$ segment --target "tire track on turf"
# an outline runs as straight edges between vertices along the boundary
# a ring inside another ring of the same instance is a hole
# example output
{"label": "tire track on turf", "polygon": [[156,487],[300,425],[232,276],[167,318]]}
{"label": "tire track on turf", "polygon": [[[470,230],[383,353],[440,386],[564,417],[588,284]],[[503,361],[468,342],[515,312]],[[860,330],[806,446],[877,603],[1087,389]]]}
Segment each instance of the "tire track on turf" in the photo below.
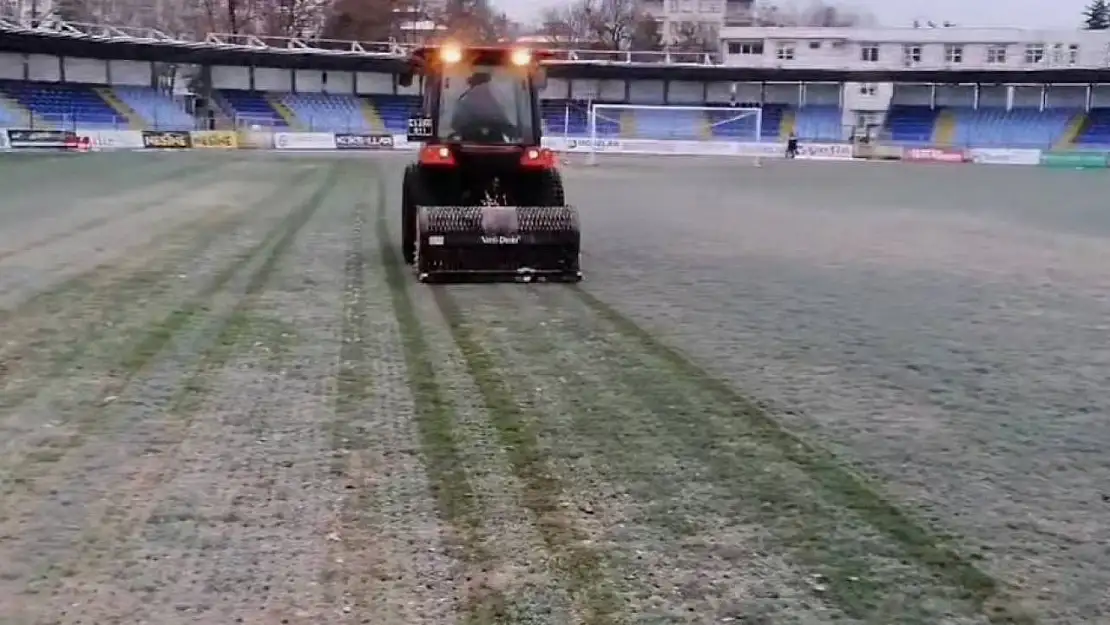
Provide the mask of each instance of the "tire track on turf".
{"label": "tire track on turf", "polygon": [[469,374],[475,381],[514,473],[524,486],[524,503],[536,520],[537,528],[554,560],[554,564],[568,592],[582,611],[583,622],[588,625],[605,625],[623,622],[620,603],[606,577],[602,553],[590,546],[589,536],[564,508],[565,488],[551,469],[551,460],[539,442],[534,414],[528,412],[506,384],[499,364],[485,346],[471,324],[444,287],[432,287],[432,294],[466,363]]}
{"label": "tire track on turf", "polygon": [[[162,251],[169,242],[181,239],[188,243],[183,252],[172,252],[153,266],[147,265],[129,275],[115,276],[117,270],[126,271],[127,259],[109,263],[89,272],[83,280],[69,281],[36,302],[40,305],[24,307],[12,314],[16,317],[25,317],[36,324],[10,343],[0,355],[4,362],[19,361],[33,356],[36,351],[48,351],[51,345],[64,344],[63,348],[40,367],[7,365],[5,374],[0,374],[0,388],[3,392],[0,401],[0,415],[13,413],[44,390],[42,386],[62,377],[104,337],[116,331],[117,326],[128,319],[130,308],[118,303],[140,293],[148,303],[174,290],[174,280],[166,277],[188,260],[201,257],[230,231],[235,231],[286,192],[283,187],[240,212],[219,216],[215,222],[193,227],[184,226],[145,247]],[[63,325],[70,310],[76,311],[78,328],[75,333],[55,329],[29,316],[35,312],[49,314],[49,307],[56,298]],[[293,177],[289,184],[295,186],[308,179],[310,171]],[[22,373],[23,383],[8,383],[7,377]],[[201,215],[200,220],[208,220],[208,215]],[[87,305],[95,308],[90,314]]]}
{"label": "tire track on turf", "polygon": [[[155,198],[139,197],[141,198],[127,203],[131,205],[120,212],[87,220],[73,227],[7,250],[0,250],[0,263],[12,257],[30,252],[103,226],[122,221],[156,207]],[[141,195],[145,192],[150,192],[151,188],[168,180],[177,179],[183,185],[195,178],[207,173],[221,164],[218,163],[188,164],[180,169],[170,170],[159,176],[145,180],[143,185],[136,189],[130,190],[126,195]]]}
{"label": "tire track on turf", "polygon": [[[60,448],[53,449],[51,458],[37,458],[46,462],[18,465],[19,472],[5,484],[4,505],[0,510],[9,511],[16,517],[7,519],[0,527],[0,534],[21,536],[20,542],[34,544],[41,539],[39,534],[50,533],[51,523],[13,532],[25,518],[33,518],[37,509],[49,510],[61,505],[59,519],[65,519],[73,510],[72,501],[39,500],[34,493],[60,485],[63,476],[80,483],[94,480],[95,471],[63,475],[58,470],[48,474],[45,468],[71,456],[79,449],[84,452],[84,462],[104,462],[96,449],[81,449],[83,437],[108,424],[115,406],[121,406],[123,402],[108,404],[97,401],[108,393],[121,394],[136,378],[150,367],[156,357],[172,344],[177,335],[199,322],[218,293],[225,289],[242,267],[281,239],[299,216],[294,213],[269,232],[261,242],[252,245],[248,250],[237,255],[182,305],[155,322],[150,323],[132,340],[125,343],[113,357],[114,378],[108,384],[98,383],[94,392],[67,400],[76,404],[69,407],[76,431],[74,435],[63,440]],[[80,497],[94,497],[105,487],[101,483],[93,482],[81,488]],[[137,409],[157,403],[157,399],[145,398],[143,402],[131,405]],[[18,559],[9,559],[17,575],[11,581],[19,580]],[[225,339],[239,326],[228,324],[224,332]],[[56,532],[48,539],[56,543],[66,532]],[[256,273],[247,286],[258,289]],[[155,396],[166,392],[156,387]],[[102,441],[100,445],[112,445],[113,441]],[[71,490],[76,485],[71,483],[66,486]],[[28,510],[28,504],[39,503]]]}
{"label": "tire track on turf", "polygon": [[[458,566],[444,551],[445,526],[437,514],[437,501],[419,456],[419,434],[416,427],[414,400],[407,387],[407,376],[399,324],[395,318],[373,236],[375,195],[381,192],[376,188],[364,190],[353,204],[345,259],[340,354],[335,381],[334,420],[328,424],[332,450],[332,474],[340,479],[330,522],[330,559],[323,576],[327,604],[351,607],[353,622],[368,618],[382,625],[457,622],[454,571]],[[382,186],[380,178],[373,185]]]}
{"label": "tire track on turf", "polygon": [[495,558],[484,545],[483,527],[484,511],[467,474],[454,421],[454,406],[438,382],[432,353],[413,303],[407,275],[389,236],[383,187],[378,199],[377,233],[381,262],[384,268],[395,315],[399,324],[409,386],[413,396],[424,464],[440,516],[455,535],[449,547],[449,555],[467,566],[460,616],[467,625],[501,624],[508,625],[513,622],[508,599],[499,588],[480,585],[481,580]]}
{"label": "tire track on turf", "polygon": [[303,228],[319,209],[338,177],[338,167],[329,164],[324,179],[314,185],[313,193],[284,219],[251,257],[259,265],[247,274],[242,292],[236,295],[234,303],[226,313],[219,313],[219,303],[212,304],[215,319],[200,334],[210,337],[192,369],[184,378],[169,399],[164,411],[170,420],[146,446],[146,452],[138,470],[127,478],[122,487],[116,488],[99,508],[100,513],[87,523],[90,538],[83,540],[76,558],[62,567],[82,572],[93,571],[93,575],[80,575],[63,583],[58,600],[64,604],[89,602],[105,584],[111,586],[112,563],[124,561],[155,510],[165,501],[164,487],[180,469],[179,455],[196,417],[212,391],[211,378],[228,364],[248,337],[254,336],[254,319],[251,312],[273,274]]}
{"label": "tire track on turf", "polygon": [[501,298],[467,292],[458,294],[459,305],[490,329],[488,348],[502,364],[506,383],[536,415],[537,438],[550,455],[552,470],[565,485],[581,525],[595,544],[605,544],[606,561],[627,613],[662,620],[683,620],[696,613],[706,622],[774,618],[774,622],[855,622],[822,605],[820,595],[809,588],[807,576],[767,548],[769,534],[756,524],[735,514],[730,498],[719,492],[698,460],[681,455],[681,446],[653,418],[652,408],[628,396],[644,393],[609,381],[611,363],[593,347],[606,338],[593,325],[588,311],[551,309],[542,302],[545,297],[557,298],[561,287],[536,286],[503,289]]}
{"label": "tire track on turf", "polygon": [[[611,306],[579,286],[572,286],[571,291],[579,301],[593,311],[613,329],[648,356],[665,364],[667,376],[654,378],[656,384],[664,385],[667,379],[684,381],[718,405],[722,416],[739,425],[728,426],[719,421],[706,423],[719,439],[728,439],[731,428],[740,428],[760,445],[770,449],[806,475],[825,502],[855,515],[897,547],[900,557],[926,569],[939,580],[956,589],[993,623],[1035,624],[1036,619],[1025,612],[1003,584],[981,570],[955,547],[949,538],[941,536],[882,495],[877,486],[845,466],[832,453],[786,429],[772,416],[724,382],[694,363],[679,351],[668,346]],[[834,545],[822,542],[821,537],[802,533],[791,538],[810,548],[817,544],[817,552],[804,556],[811,564],[829,570],[829,597],[854,615],[866,617],[878,598],[869,598],[853,585],[858,581],[861,562],[854,562]],[[780,518],[789,514],[791,506],[806,505],[774,491],[782,484],[767,484],[760,492],[771,505],[773,514]],[[647,388],[645,381],[625,378],[630,387]],[[737,472],[720,463],[714,463],[725,476]],[[628,362],[627,356],[609,349],[607,355]],[[838,565],[833,560],[845,557],[844,564]],[[863,589],[873,594],[878,588]],[[732,478],[745,479],[742,473]]]}
{"label": "tire track on turf", "polygon": [[[499,378],[491,358],[462,321],[461,314],[443,289],[435,289],[433,297],[465,362],[468,373],[476,384],[514,474],[523,486],[522,501],[535,520],[536,528],[552,557],[552,564],[587,625],[608,625],[622,622],[619,603],[606,580],[600,555],[586,544],[586,535],[563,510],[561,498],[562,487],[548,470],[547,459],[536,442],[534,428]],[[428,459],[429,472],[437,483],[466,483],[466,475],[452,475],[450,467],[461,467],[463,462],[458,435],[453,430],[450,402],[445,398],[435,379],[436,373],[398,254],[390,240],[383,199],[378,218],[378,233],[383,263],[389,275],[395,308],[405,336],[407,361],[410,368],[410,383],[417,391],[417,403],[426,447],[431,447]],[[491,562],[492,555],[480,548],[482,511],[472,488],[467,486],[466,498],[475,502],[464,508],[465,502],[445,502],[444,518],[455,524],[465,526],[468,546],[460,556],[464,561]],[[508,605],[507,598],[500,591],[495,599],[504,606]],[[511,619],[512,615],[503,610],[497,617]],[[484,622],[473,617],[476,610],[467,610],[473,622]]]}

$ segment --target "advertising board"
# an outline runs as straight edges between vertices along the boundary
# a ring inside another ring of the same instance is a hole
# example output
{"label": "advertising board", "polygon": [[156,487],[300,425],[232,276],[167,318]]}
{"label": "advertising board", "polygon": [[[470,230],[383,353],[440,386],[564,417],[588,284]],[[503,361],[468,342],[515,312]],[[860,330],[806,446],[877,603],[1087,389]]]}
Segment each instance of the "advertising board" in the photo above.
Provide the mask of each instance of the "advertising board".
{"label": "advertising board", "polygon": [[188,149],[192,147],[192,143],[190,133],[185,131],[142,131],[142,137],[143,147],[149,149],[162,149],[169,150]]}
{"label": "advertising board", "polygon": [[969,157],[972,162],[978,164],[1025,165],[1039,165],[1041,158],[1041,150],[1034,149],[978,148],[970,150]]}
{"label": "advertising board", "polygon": [[238,137],[235,132],[227,131],[194,131],[190,133],[192,147],[202,149],[238,149]]}
{"label": "advertising board", "polygon": [[962,163],[967,162],[967,155],[961,150],[945,148],[908,148],[903,153],[903,160],[915,162],[931,162]]}
{"label": "advertising board", "polygon": [[544,139],[543,145],[557,151],[576,153],[586,153],[590,152],[620,154],[653,155],[724,156],[740,156],[774,158],[783,156],[784,146],[778,143],[715,141],[667,140],[597,138],[592,141],[587,137],[550,137]]}
{"label": "advertising board", "polygon": [[274,147],[279,150],[332,150],[336,149],[335,135],[332,133],[312,132],[290,133],[274,133]]}
{"label": "advertising board", "polygon": [[855,157],[852,144],[827,143],[807,143],[799,142],[796,158],[804,160],[851,160]]}
{"label": "advertising board", "polygon": [[117,150],[140,149],[145,147],[141,131],[120,130],[122,131],[110,130],[102,131],[88,131],[84,133],[89,138],[93,148],[99,150]]}
{"label": "advertising board", "polygon": [[393,135],[387,134],[335,133],[334,138],[337,149],[344,150],[392,150],[395,145]]}
{"label": "advertising board", "polygon": [[62,149],[67,147],[68,143],[76,134],[71,132],[58,130],[7,129],[7,135],[9,148],[18,149]]}
{"label": "advertising board", "polygon": [[1046,167],[1062,167],[1086,169],[1100,169],[1109,167],[1108,160],[1110,154],[1103,152],[1046,152],[1041,155],[1039,165]]}

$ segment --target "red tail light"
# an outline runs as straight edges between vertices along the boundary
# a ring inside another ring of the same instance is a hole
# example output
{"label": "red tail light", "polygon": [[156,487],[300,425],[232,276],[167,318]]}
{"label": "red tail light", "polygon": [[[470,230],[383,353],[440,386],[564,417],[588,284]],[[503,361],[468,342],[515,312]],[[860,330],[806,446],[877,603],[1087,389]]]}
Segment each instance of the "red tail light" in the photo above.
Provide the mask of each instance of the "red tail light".
{"label": "red tail light", "polygon": [[420,165],[431,166],[451,167],[456,165],[455,159],[449,148],[445,146],[428,144],[422,147],[419,156]]}
{"label": "red tail light", "polygon": [[540,169],[553,169],[557,167],[557,159],[556,155],[552,150],[545,148],[526,148],[522,156],[521,161],[522,167]]}

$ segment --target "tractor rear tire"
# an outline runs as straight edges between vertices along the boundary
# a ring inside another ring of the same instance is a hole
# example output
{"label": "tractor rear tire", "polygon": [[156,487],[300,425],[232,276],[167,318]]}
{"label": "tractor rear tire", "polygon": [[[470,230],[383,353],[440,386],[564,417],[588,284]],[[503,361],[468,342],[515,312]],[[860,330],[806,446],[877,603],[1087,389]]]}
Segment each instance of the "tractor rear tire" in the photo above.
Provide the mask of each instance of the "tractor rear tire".
{"label": "tractor rear tire", "polygon": [[401,237],[403,261],[408,265],[412,265],[415,261],[415,257],[417,230],[417,202],[418,192],[415,187],[419,184],[419,171],[411,165],[405,169],[402,192],[402,229]]}
{"label": "tractor rear tire", "polygon": [[536,196],[533,205],[538,206],[547,206],[549,207],[566,205],[565,194],[562,179],[560,173],[556,170],[543,171],[540,175],[540,179],[535,189]]}

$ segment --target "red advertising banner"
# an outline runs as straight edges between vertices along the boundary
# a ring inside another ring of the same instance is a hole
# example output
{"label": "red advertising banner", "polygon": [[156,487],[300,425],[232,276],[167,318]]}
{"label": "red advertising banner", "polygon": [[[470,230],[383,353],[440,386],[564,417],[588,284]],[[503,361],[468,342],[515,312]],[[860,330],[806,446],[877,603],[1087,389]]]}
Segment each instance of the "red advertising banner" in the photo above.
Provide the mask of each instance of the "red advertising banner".
{"label": "red advertising banner", "polygon": [[929,162],[965,163],[967,159],[963,151],[959,150],[942,148],[911,148],[904,151],[903,160],[908,161]]}

